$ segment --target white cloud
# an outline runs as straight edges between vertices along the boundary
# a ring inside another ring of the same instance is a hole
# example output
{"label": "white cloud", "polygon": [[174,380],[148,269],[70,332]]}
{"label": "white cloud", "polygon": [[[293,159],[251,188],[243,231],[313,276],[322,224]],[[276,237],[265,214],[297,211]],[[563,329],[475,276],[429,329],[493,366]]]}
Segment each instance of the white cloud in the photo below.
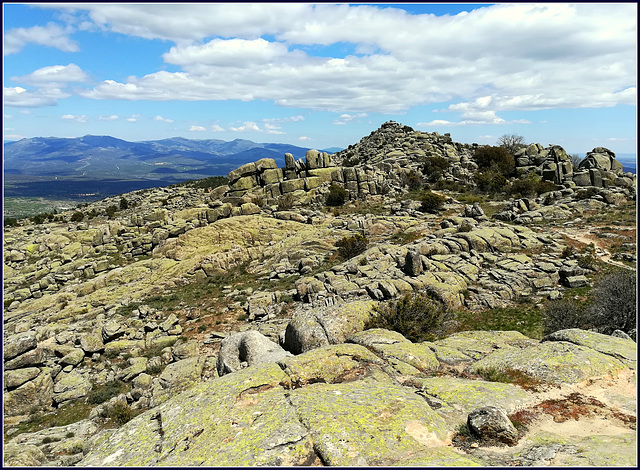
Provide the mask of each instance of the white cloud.
{"label": "white cloud", "polygon": [[201,126],[192,125],[189,130],[191,132],[195,132],[206,131],[206,128],[205,128]]}
{"label": "white cloud", "polygon": [[99,120],[105,121],[109,121],[118,120],[119,118],[119,116],[114,114],[112,115],[105,116],[101,116],[100,115]]}
{"label": "white cloud", "polygon": [[[167,63],[181,67],[178,72],[158,71],[120,83],[108,79],[82,95],[90,98],[138,100],[270,100],[281,106],[356,114],[373,112],[394,113],[427,103],[454,102],[452,111],[469,113],[455,124],[504,123],[495,113],[502,111],[613,106],[636,103],[637,59],[637,4],[494,4],[454,16],[410,15],[399,9],[360,5],[332,4],[99,4],[68,7],[88,11],[92,21],[102,29],[140,37],[171,40],[176,43],[163,57]],[[353,44],[360,55],[327,57],[315,57],[305,52],[305,46],[330,45],[339,42]],[[336,124],[349,122],[338,118]]]}
{"label": "white cloud", "polygon": [[139,114],[134,114],[130,116],[132,117],[127,118],[126,121],[131,122],[137,122],[142,116]]}
{"label": "white cloud", "polygon": [[339,116],[339,118],[333,121],[334,126],[335,125],[345,125],[350,122],[354,121],[358,122],[358,119],[363,118],[368,116],[368,114],[366,113],[361,113],[353,115],[344,113]]}
{"label": "white cloud", "polygon": [[5,34],[3,43],[4,55],[14,54],[20,52],[27,44],[31,43],[49,47],[53,47],[65,52],[75,52],[79,51],[78,44],[68,37],[70,31],[61,27],[54,23],[48,23],[47,26],[36,26],[28,28],[17,28],[8,30]]}
{"label": "white cloud", "polygon": [[306,136],[302,136],[298,138],[300,139],[298,140],[304,141],[311,140],[311,138]]}
{"label": "white cloud", "polygon": [[264,128],[265,126],[265,132],[269,134],[285,134],[285,132],[281,131],[281,127],[269,123],[265,123]]}
{"label": "white cloud", "polygon": [[19,140],[25,138],[26,138],[26,136],[17,134],[6,134],[2,137],[6,140]]}
{"label": "white cloud", "polygon": [[214,132],[223,132],[226,130],[220,126],[216,124],[215,124],[211,126],[211,130]]}
{"label": "white cloud", "polygon": [[158,115],[154,117],[154,121],[159,121],[163,122],[172,123],[174,122],[174,120],[167,118],[162,117],[164,116]]}
{"label": "white cloud", "polygon": [[82,82],[86,81],[88,77],[86,73],[82,71],[80,67],[75,64],[71,63],[65,66],[61,65],[47,66],[34,71],[31,74],[20,77],[11,77],[12,82],[13,81],[39,86],[49,86],[60,87],[62,84],[72,82]]}
{"label": "white cloud", "polygon": [[265,118],[261,120],[264,122],[275,122],[279,123],[286,122],[300,122],[305,120],[304,116],[300,115],[294,115],[296,116],[291,116],[283,118]]}
{"label": "white cloud", "polygon": [[44,88],[36,90],[27,90],[21,87],[5,87],[3,90],[4,105],[11,107],[39,107],[56,105],[59,99],[67,98],[71,96],[69,93],[65,92],[58,88]]}
{"label": "white cloud", "polygon": [[61,119],[67,121],[74,121],[79,123],[83,123],[87,122],[88,119],[86,115],[78,115],[66,114],[61,116]]}
{"label": "white cloud", "polygon": [[230,127],[230,130],[234,132],[248,132],[252,131],[257,132],[263,132],[255,122],[244,122],[243,126],[237,127]]}

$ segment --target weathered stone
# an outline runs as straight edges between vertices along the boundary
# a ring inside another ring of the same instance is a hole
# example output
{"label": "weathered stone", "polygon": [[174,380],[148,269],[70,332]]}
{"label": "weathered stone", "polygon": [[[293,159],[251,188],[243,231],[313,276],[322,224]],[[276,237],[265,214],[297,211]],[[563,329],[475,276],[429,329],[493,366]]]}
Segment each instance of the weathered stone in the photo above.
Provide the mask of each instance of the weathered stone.
{"label": "weathered stone", "polygon": [[290,153],[285,153],[284,158],[285,156],[285,166],[287,170],[294,170],[295,168],[295,160],[294,156]]}
{"label": "weathered stone", "polygon": [[17,444],[11,443],[6,443],[3,447],[3,462],[5,466],[12,467],[34,467],[45,466],[49,464],[49,462],[42,450],[34,445]]}
{"label": "weathered stone", "polygon": [[3,356],[5,361],[9,360],[32,349],[36,348],[37,344],[37,340],[34,332],[27,331],[25,332],[10,336],[6,339],[3,348]]}
{"label": "weathered stone", "polygon": [[13,370],[8,370],[4,372],[4,386],[9,389],[16,388],[33,379],[39,375],[41,371],[38,367],[29,367],[25,368]]}
{"label": "weathered stone", "polygon": [[88,354],[102,351],[105,348],[102,337],[102,332],[94,332],[96,331],[83,334],[80,338],[80,347]]}
{"label": "weathered stone", "polygon": [[85,357],[85,353],[82,349],[78,348],[73,348],[72,350],[60,359],[59,364],[64,367],[64,366],[69,365],[75,366],[81,363]]}
{"label": "weathered stone", "polygon": [[92,386],[88,379],[75,370],[68,373],[62,372],[56,377],[56,381],[53,388],[53,400],[59,404],[69,400],[80,398],[86,396],[91,391]]}
{"label": "weathered stone", "polygon": [[248,176],[256,173],[256,164],[253,162],[244,165],[228,173],[228,178],[230,186],[242,177]]}
{"label": "weathered stone", "polygon": [[125,330],[122,324],[117,322],[109,322],[103,326],[102,331],[102,336],[103,342],[106,342],[114,340],[119,337],[125,334]]}
{"label": "weathered stone", "polygon": [[221,343],[217,361],[217,369],[220,376],[242,369],[245,362],[247,367],[260,363],[275,362],[292,354],[283,349],[278,345],[257,331],[253,330],[252,331],[242,332],[226,337]]}
{"label": "weathered stone", "polygon": [[483,440],[496,441],[505,443],[509,445],[516,445],[518,438],[518,432],[504,411],[494,406],[486,406],[473,411],[468,415],[467,426],[472,433],[478,436]]}
{"label": "weathered stone", "polygon": [[315,348],[332,344],[339,344],[344,342],[346,338],[363,329],[376,303],[372,301],[357,301],[323,309],[301,310],[294,312],[291,322],[287,325],[283,347],[294,354],[305,352]]}
{"label": "weathered stone", "polygon": [[493,368],[502,371],[509,369],[518,370],[529,376],[544,382],[556,384],[567,383],[576,383],[587,378],[616,373],[624,368],[625,364],[619,360],[590,348],[563,341],[548,341],[528,348],[509,348],[499,349],[473,364],[474,370]]}
{"label": "weathered stone", "polygon": [[578,345],[587,347],[617,359],[631,367],[635,368],[637,353],[637,345],[627,334],[627,338],[611,336],[589,331],[578,329],[566,329],[554,332],[544,337],[540,342],[555,341],[566,341]]}

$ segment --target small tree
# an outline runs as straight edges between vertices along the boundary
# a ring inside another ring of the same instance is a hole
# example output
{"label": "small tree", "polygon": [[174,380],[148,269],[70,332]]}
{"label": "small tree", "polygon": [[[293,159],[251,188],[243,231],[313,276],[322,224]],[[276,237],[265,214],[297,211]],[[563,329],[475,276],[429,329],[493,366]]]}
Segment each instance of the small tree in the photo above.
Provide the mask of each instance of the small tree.
{"label": "small tree", "polygon": [[523,136],[514,134],[505,134],[500,137],[497,142],[497,145],[506,149],[511,155],[515,155],[517,151],[526,146],[525,140]]}
{"label": "small tree", "polygon": [[129,207],[129,203],[127,199],[123,197],[122,197],[119,204],[120,210],[125,210]]}
{"label": "small tree", "polygon": [[576,154],[571,154],[570,156],[572,165],[574,171],[578,169],[579,165],[582,161],[582,158],[580,157]]}
{"label": "small tree", "polygon": [[604,277],[595,284],[593,292],[594,301],[586,310],[587,323],[596,328],[600,333],[609,334],[618,329],[635,337],[636,323],[636,278],[634,272],[619,271]]}

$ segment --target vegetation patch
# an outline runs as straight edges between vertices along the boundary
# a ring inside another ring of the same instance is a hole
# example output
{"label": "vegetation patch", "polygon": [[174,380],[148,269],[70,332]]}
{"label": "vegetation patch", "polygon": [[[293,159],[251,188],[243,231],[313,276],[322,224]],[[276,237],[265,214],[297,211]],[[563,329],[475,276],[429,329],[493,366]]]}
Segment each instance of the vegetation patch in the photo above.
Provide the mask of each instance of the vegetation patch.
{"label": "vegetation patch", "polygon": [[498,308],[481,311],[461,310],[456,312],[457,327],[458,331],[517,331],[533,339],[541,339],[543,336],[543,330],[542,313],[531,304],[522,304],[519,306]]}
{"label": "vegetation patch", "polygon": [[482,369],[478,369],[477,373],[484,379],[491,382],[508,383],[520,386],[521,388],[535,392],[539,391],[539,387],[544,383],[540,380],[530,376],[519,370],[511,369],[500,370],[493,368],[486,368]]}
{"label": "vegetation patch", "polygon": [[365,325],[365,329],[380,328],[392,330],[402,334],[406,338],[415,343],[426,341],[433,341],[445,336],[449,333],[451,315],[440,302],[425,294],[407,294],[398,300],[380,304],[375,307],[372,315]]}

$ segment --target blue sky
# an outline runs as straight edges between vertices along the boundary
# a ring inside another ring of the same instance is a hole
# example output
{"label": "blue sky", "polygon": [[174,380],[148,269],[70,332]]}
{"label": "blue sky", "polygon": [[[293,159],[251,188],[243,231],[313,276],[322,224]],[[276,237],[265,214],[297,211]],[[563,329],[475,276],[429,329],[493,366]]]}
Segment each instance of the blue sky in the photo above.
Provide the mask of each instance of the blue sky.
{"label": "blue sky", "polygon": [[247,139],[259,142],[279,142],[315,148],[347,147],[391,119],[421,131],[450,133],[456,142],[494,144],[501,135],[514,133],[524,136],[527,142],[562,145],[569,153],[584,153],[599,145],[623,154],[636,154],[637,102],[637,4],[308,4],[304,3],[138,4],[3,4],[4,111],[4,140],[41,136],[76,137],[88,134],[109,135],[128,140],[151,140],[177,136],[196,139]]}

